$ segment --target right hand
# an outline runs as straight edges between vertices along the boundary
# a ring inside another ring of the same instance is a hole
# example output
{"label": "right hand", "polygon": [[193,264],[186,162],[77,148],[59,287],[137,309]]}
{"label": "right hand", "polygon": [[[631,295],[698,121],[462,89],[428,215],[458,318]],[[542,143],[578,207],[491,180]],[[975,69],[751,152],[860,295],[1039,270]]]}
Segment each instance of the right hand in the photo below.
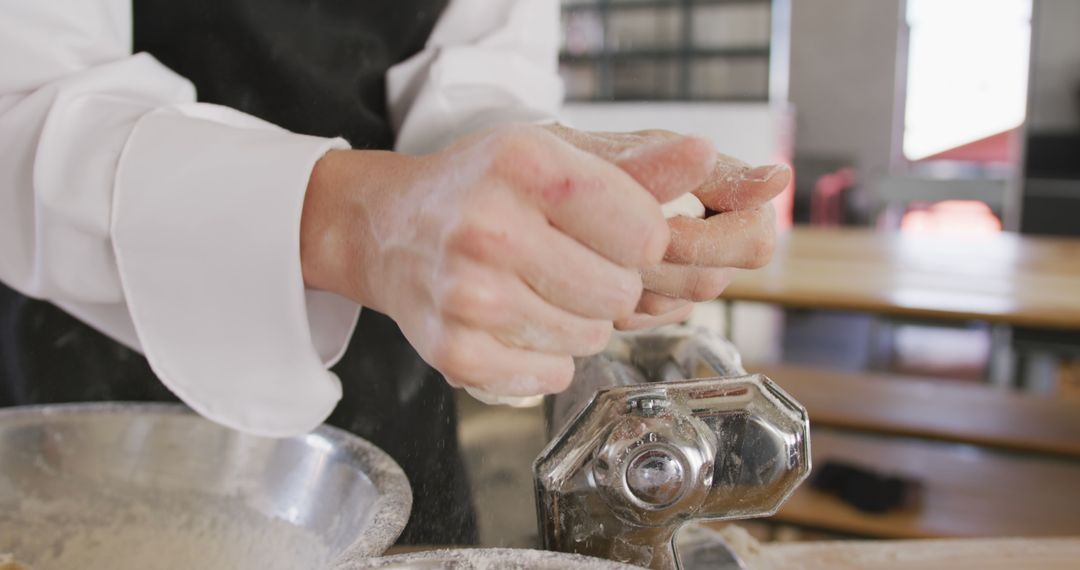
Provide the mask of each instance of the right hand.
{"label": "right hand", "polygon": [[[525,396],[562,391],[573,378],[573,356],[597,353],[606,346],[615,321],[633,314],[642,292],[640,270],[659,264],[669,244],[669,231],[658,204],[698,187],[708,175],[716,154],[706,142],[687,137],[642,148],[616,165],[572,146],[537,126],[509,126],[468,137],[439,153],[418,157],[380,151],[331,151],[317,163],[309,184],[301,222],[301,261],[307,286],[336,292],[393,318],[421,356],[455,385],[467,386],[504,396]],[[646,190],[649,173],[666,177],[665,196],[655,196]],[[688,155],[701,164],[670,171],[672,159],[685,165]],[[672,176],[686,181],[669,183]]]}

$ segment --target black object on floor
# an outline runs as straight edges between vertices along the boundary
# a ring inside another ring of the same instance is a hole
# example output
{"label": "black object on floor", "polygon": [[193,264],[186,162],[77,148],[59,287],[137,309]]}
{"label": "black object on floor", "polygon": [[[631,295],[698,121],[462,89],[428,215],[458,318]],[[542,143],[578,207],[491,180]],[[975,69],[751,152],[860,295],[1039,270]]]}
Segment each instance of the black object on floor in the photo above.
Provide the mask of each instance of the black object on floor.
{"label": "black object on floor", "polygon": [[811,483],[812,487],[835,496],[860,511],[870,513],[880,514],[912,504],[917,497],[921,486],[919,481],[890,474],[883,474],[864,467],[837,461],[827,461],[824,465],[817,469]]}

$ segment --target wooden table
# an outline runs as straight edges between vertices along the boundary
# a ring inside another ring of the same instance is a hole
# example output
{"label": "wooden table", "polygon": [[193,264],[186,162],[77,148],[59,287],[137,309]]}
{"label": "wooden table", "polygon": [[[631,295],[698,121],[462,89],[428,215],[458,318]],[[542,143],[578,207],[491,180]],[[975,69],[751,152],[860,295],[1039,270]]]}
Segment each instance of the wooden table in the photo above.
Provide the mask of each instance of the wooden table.
{"label": "wooden table", "polygon": [[[744,532],[732,532],[730,528],[712,534],[727,543],[745,563],[758,570],[1052,570],[1076,570],[1076,560],[1080,559],[1080,538],[1037,539],[863,541],[837,541],[782,543],[759,543]],[[450,545],[402,546],[390,546],[385,555],[392,555],[463,547]],[[729,523],[717,523],[720,529]]]}
{"label": "wooden table", "polygon": [[722,296],[724,300],[756,301],[789,306],[861,311],[900,316],[947,319],[973,319],[1035,328],[1080,330],[1080,240],[1000,234],[972,237],[885,234],[866,229],[850,229],[797,227],[781,237],[771,265],[758,271],[741,271]]}
{"label": "wooden table", "polygon": [[1075,570],[1080,559],[1080,539],[1074,538],[1054,539],[936,540],[886,541],[835,541],[796,543],[777,543],[760,545],[742,558],[754,568],[762,570],[1042,570]]}
{"label": "wooden table", "polygon": [[765,374],[781,384],[785,391],[806,407],[813,424],[871,432],[909,436],[981,445],[1023,452],[1052,454],[1080,459],[1080,401],[1072,401],[953,381],[922,379],[875,373],[854,373],[787,365],[748,365],[747,370]]}
{"label": "wooden table", "polygon": [[[969,386],[918,382],[894,382],[866,375],[781,369],[763,369],[807,406],[814,423],[894,436],[815,429],[812,440],[815,465],[835,459],[912,477],[924,482],[923,502],[916,507],[877,515],[865,514],[805,484],[776,515],[776,520],[862,535],[898,538],[994,536],[1056,536],[1080,534],[1080,494],[1074,490],[1080,475],[1080,423],[1075,406]],[[1074,335],[1080,328],[1080,240],[999,234],[971,237],[884,234],[865,229],[829,229],[801,227],[781,237],[773,262],[763,270],[740,272],[722,299],[765,302],[784,306],[858,311],[898,317],[980,321]],[[963,444],[902,438],[896,435],[962,442],[1025,452],[1020,456]],[[1037,457],[1032,453],[1051,453],[1058,457]]]}

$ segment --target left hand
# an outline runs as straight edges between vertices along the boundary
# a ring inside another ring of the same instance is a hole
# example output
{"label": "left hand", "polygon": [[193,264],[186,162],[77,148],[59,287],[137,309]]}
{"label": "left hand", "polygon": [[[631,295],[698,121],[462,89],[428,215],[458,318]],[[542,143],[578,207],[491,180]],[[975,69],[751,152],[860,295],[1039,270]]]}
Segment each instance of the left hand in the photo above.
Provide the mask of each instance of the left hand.
{"label": "left hand", "polygon": [[[693,308],[693,303],[716,299],[730,282],[736,268],[755,269],[766,265],[771,257],[775,241],[775,212],[770,200],[786,188],[791,180],[791,171],[785,164],[754,167],[729,156],[717,154],[712,172],[701,185],[689,190],[708,208],[706,220],[679,216],[668,220],[672,238],[663,262],[658,266],[642,270],[642,277],[645,290],[634,314],[615,322],[616,328],[623,330],[648,328],[686,320]],[[682,137],[670,131],[656,130],[620,133],[582,131],[555,124],[546,128],[571,144],[616,164],[637,148]],[[655,172],[630,172],[646,189],[671,195],[671,189],[657,187],[683,182],[685,177],[665,175]]]}

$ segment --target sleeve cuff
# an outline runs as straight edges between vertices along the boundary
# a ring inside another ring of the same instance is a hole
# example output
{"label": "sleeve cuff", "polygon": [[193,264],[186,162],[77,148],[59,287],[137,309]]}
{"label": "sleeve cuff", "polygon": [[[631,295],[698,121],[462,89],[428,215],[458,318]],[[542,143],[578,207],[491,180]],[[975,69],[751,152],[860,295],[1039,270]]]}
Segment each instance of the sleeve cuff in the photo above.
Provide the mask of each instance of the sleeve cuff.
{"label": "sleeve cuff", "polygon": [[343,353],[360,311],[355,303],[327,292],[305,291],[299,256],[300,216],[308,180],[315,162],[331,148],[348,148],[346,141],[293,134],[236,111],[209,105],[195,104],[152,112],[139,120],[121,156],[115,184],[111,232],[121,283],[138,339],[155,373],[171,390],[199,413],[235,429],[266,436],[288,436],[313,429],[328,416],[342,395],[339,379],[326,368]]}

